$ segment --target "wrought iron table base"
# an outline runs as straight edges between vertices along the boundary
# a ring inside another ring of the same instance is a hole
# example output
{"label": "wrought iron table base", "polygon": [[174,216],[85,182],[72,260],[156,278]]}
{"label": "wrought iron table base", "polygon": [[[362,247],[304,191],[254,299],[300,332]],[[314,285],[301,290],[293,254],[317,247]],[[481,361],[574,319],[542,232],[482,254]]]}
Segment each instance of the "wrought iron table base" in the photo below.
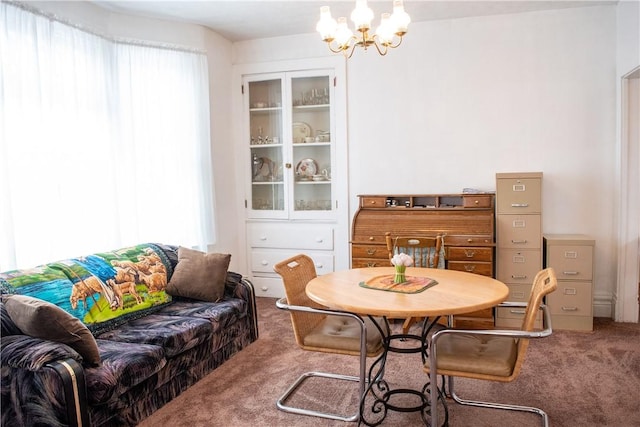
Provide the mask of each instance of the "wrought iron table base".
{"label": "wrought iron table base", "polygon": [[[438,318],[432,320],[424,319],[421,335],[409,334],[392,334],[387,318],[378,319],[369,316],[379,331],[383,339],[384,351],[373,363],[369,369],[368,376],[368,385],[360,402],[360,417],[359,424],[364,424],[371,427],[381,424],[386,417],[389,410],[397,412],[419,412],[425,425],[430,425],[429,421],[431,408],[430,403],[430,382],[425,383],[421,390],[402,388],[391,389],[384,377],[388,353],[421,353],[422,363],[426,363],[428,346],[426,337],[437,322]],[[417,397],[419,403],[412,406],[402,406],[394,405],[391,401],[393,397],[399,395],[413,395]],[[405,347],[395,347],[391,344],[395,341],[413,341],[419,343],[415,346]],[[448,412],[445,400],[441,391],[439,391],[439,399],[443,402],[445,414],[443,426],[448,426]],[[368,398],[373,398],[373,402],[369,404],[370,411],[366,411]]]}

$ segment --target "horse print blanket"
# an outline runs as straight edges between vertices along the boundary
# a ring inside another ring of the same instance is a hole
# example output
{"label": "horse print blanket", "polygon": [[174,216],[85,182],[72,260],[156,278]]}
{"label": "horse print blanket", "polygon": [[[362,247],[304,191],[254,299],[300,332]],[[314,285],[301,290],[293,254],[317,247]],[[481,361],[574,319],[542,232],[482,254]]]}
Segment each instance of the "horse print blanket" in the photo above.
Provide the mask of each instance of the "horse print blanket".
{"label": "horse print blanket", "polygon": [[171,302],[171,297],[165,290],[174,268],[176,260],[170,259],[172,253],[155,244],[142,244],[110,252],[106,252],[45,264],[32,269],[16,270],[0,273],[0,291],[4,294],[18,294],[27,295],[51,302],[81,320],[94,335],[108,331],[131,319],[144,316]]}

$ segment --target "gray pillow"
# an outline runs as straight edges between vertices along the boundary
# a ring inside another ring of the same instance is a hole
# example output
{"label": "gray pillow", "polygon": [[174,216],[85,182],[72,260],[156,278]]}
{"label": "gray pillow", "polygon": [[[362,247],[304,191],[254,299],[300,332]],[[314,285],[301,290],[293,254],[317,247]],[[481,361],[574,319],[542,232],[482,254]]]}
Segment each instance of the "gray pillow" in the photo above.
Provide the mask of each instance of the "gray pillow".
{"label": "gray pillow", "polygon": [[167,293],[171,295],[190,298],[204,301],[217,302],[223,297],[226,277],[231,255],[218,253],[206,253],[182,247],[178,248],[178,262],[166,288]]}
{"label": "gray pillow", "polygon": [[92,366],[98,366],[101,360],[96,341],[86,326],[78,319],[54,304],[40,299],[24,295],[11,295],[5,299],[5,309],[17,327],[25,334],[37,338],[63,343],[74,349],[77,353],[81,355],[85,364]]}

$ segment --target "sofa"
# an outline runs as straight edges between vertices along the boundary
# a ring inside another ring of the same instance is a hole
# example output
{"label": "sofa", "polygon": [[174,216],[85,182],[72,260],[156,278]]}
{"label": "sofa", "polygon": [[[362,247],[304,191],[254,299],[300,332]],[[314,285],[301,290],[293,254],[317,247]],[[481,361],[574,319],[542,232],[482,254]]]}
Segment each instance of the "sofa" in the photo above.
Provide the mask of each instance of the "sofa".
{"label": "sofa", "polygon": [[239,274],[227,270],[230,258],[229,254],[207,254],[185,248],[161,244],[142,244],[131,247],[45,264],[34,268],[0,273],[1,363],[1,421],[3,426],[134,426],[258,338],[257,317],[253,285]]}

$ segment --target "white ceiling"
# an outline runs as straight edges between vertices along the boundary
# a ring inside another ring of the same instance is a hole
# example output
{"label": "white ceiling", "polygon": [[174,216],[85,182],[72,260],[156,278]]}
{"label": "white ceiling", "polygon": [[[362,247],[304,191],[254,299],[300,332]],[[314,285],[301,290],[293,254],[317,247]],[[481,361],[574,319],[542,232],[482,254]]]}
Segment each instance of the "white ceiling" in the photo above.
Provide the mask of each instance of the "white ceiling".
{"label": "white ceiling", "polygon": [[[319,17],[319,8],[324,5],[330,5],[333,17],[349,16],[356,1],[328,0],[319,1],[311,0],[196,0],[162,1],[144,0],[89,0],[95,4],[111,11],[156,18],[175,20],[205,25],[232,42],[238,41],[315,32],[315,25]],[[617,0],[500,0],[494,1],[472,0],[404,0],[405,8],[413,22],[501,14],[574,7],[581,7],[617,3]],[[392,0],[369,0],[369,5],[378,17],[383,12],[392,12]],[[375,19],[373,26],[377,25],[379,18]]]}

